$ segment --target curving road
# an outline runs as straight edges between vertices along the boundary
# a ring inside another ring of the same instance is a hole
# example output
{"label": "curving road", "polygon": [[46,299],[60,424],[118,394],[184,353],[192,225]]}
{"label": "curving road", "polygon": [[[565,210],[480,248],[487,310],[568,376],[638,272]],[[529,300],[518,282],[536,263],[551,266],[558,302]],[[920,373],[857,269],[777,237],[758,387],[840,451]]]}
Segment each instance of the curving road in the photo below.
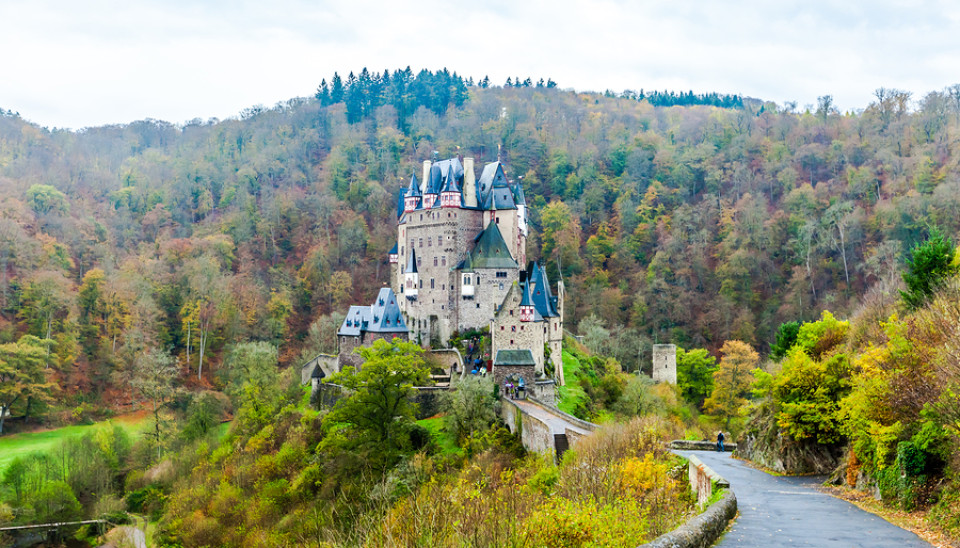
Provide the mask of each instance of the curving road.
{"label": "curving road", "polygon": [[729,481],[738,501],[739,516],[724,537],[717,543],[716,547],[772,547],[779,546],[900,548],[927,547],[931,546],[913,533],[900,528],[847,502],[818,491],[815,487],[824,481],[822,477],[776,477],[750,467],[738,460],[731,458],[730,453],[674,451],[682,455],[696,454],[699,459]]}

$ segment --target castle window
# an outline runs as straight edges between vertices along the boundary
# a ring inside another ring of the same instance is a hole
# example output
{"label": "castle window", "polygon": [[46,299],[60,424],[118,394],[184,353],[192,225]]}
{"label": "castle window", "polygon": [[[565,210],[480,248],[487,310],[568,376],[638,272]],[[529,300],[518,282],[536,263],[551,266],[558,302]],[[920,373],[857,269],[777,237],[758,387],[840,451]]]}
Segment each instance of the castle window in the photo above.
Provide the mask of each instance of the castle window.
{"label": "castle window", "polygon": [[504,289],[504,285],[505,284],[501,283],[499,285],[499,290],[503,291],[502,290]]}
{"label": "castle window", "polygon": [[509,312],[510,315],[513,316],[513,312],[515,312],[511,309]]}
{"label": "castle window", "polygon": [[438,266],[438,258],[436,257],[434,257],[433,262],[434,262],[434,266]]}
{"label": "castle window", "polygon": [[521,332],[522,331],[524,331],[524,327],[522,324],[520,327]]}
{"label": "castle window", "polygon": [[423,246],[423,238],[419,238],[419,247],[422,248]]}
{"label": "castle window", "polygon": [[510,341],[510,345],[514,345],[514,341],[512,338]]}
{"label": "castle window", "polygon": [[477,303],[476,306],[479,310],[480,307],[480,303]]}
{"label": "castle window", "polygon": [[496,217],[496,224],[499,224],[500,222],[500,218],[498,217]]}
{"label": "castle window", "polygon": [[442,256],[441,262],[442,266],[446,266],[447,265],[446,258],[445,256]]}
{"label": "castle window", "polygon": [[404,255],[404,246],[401,246],[401,250],[400,252],[401,256]]}
{"label": "castle window", "polygon": [[512,332],[516,332],[516,326],[514,325],[515,326],[511,326],[511,330]]}
{"label": "castle window", "polygon": [[423,214],[420,214],[420,219],[422,222],[423,218]]}
{"label": "castle window", "polygon": [[428,247],[432,247],[432,237],[428,237],[427,240],[427,245]]}
{"label": "castle window", "polygon": [[500,327],[502,331],[506,328],[503,326]]}
{"label": "castle window", "polygon": [[435,288],[435,280],[432,278],[431,277],[430,284],[430,288],[433,289]]}
{"label": "castle window", "polygon": [[419,288],[422,288],[423,286],[423,282],[421,279],[419,282]]}

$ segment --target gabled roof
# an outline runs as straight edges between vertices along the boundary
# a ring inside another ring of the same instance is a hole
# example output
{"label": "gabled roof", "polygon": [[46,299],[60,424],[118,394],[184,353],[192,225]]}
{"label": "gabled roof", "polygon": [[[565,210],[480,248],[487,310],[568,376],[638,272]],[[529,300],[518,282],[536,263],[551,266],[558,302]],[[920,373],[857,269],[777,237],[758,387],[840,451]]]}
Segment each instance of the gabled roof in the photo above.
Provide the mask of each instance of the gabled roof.
{"label": "gabled roof", "polygon": [[531,296],[535,307],[538,313],[544,317],[555,317],[559,316],[554,303],[556,302],[550,289],[550,283],[544,268],[540,265],[534,263],[532,271],[529,275],[533,284]]}
{"label": "gabled roof", "polygon": [[498,350],[494,362],[494,366],[536,366],[536,362],[533,357],[531,350],[527,349],[521,350]]}
{"label": "gabled roof", "polygon": [[526,205],[525,201],[525,197],[521,183],[517,182],[515,186],[514,194],[514,198],[516,205],[521,206],[521,205],[525,206]]}
{"label": "gabled roof", "polygon": [[487,228],[476,237],[474,248],[470,251],[472,265],[474,269],[487,268],[518,268],[518,264],[513,258],[497,224],[492,219]]}
{"label": "gabled roof", "polygon": [[364,306],[352,305],[349,309],[347,314],[338,332],[338,336],[359,336],[363,328],[369,321],[369,311],[370,307]]}
{"label": "gabled roof", "polygon": [[400,311],[395,294],[390,288],[381,288],[376,301],[370,306],[351,306],[338,332],[338,336],[359,336],[364,332],[395,333],[403,333],[408,331],[407,327]]}
{"label": "gabled roof", "polygon": [[407,327],[398,306],[396,296],[391,288],[385,288],[380,289],[377,299],[370,308],[372,319],[366,331],[371,332],[407,332]]}
{"label": "gabled roof", "polygon": [[406,266],[405,273],[418,273],[416,257],[415,249],[411,246],[407,265]]}
{"label": "gabled roof", "polygon": [[505,174],[502,163],[498,161],[484,166],[478,185],[479,203],[482,209],[486,210],[503,209],[516,209],[516,203],[514,199],[514,193],[510,186]]}

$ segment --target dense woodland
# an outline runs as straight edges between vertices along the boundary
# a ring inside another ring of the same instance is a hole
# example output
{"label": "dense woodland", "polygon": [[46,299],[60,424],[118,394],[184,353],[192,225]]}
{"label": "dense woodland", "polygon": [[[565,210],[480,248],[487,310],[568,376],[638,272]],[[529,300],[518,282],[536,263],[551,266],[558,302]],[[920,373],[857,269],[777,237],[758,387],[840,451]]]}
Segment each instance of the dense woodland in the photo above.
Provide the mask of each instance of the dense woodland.
{"label": "dense woodland", "polygon": [[[882,87],[865,109],[840,114],[827,95],[803,110],[729,95],[657,92],[583,93],[562,90],[551,80],[511,79],[503,87],[441,71],[364,71],[322,81],[314,97],[245,110],[237,120],[195,120],[180,126],[153,120],[73,131],[42,129],[10,111],[0,111],[0,408],[0,430],[36,422],[78,421],[146,407],[157,420],[151,443],[133,446],[115,431],[111,457],[104,456],[121,478],[124,459],[134,458],[140,471],[110,496],[140,492],[137,508],[163,518],[170,542],[198,545],[224,526],[259,523],[231,541],[238,545],[258,542],[364,542],[343,529],[348,524],[386,515],[409,519],[409,508],[391,506],[437,470],[460,469],[445,457],[413,465],[410,456],[425,447],[422,432],[410,425],[390,455],[375,455],[314,411],[303,411],[301,393],[284,381],[274,364],[294,369],[318,352],[335,350],[335,331],[348,304],[368,302],[388,277],[387,251],[396,242],[396,192],[430,156],[474,155],[481,163],[501,158],[510,178],[522,180],[532,219],[528,253],[566,283],[566,321],[594,354],[562,395],[569,410],[595,421],[657,413],[674,421],[662,432],[699,437],[719,425],[763,439],[782,431],[800,443],[826,445],[837,456],[853,442],[851,476],[886,480],[903,442],[904,460],[920,453],[931,468],[914,467],[911,504],[937,502],[926,486],[954,473],[949,451],[956,447],[955,370],[922,365],[956,362],[954,354],[916,354],[912,371],[898,357],[939,339],[913,327],[930,305],[948,310],[955,297],[900,299],[919,242],[960,231],[960,85],[920,97]],[[620,373],[649,368],[651,343],[672,342],[681,347],[679,397]],[[482,473],[496,478],[513,456],[510,439],[495,429],[455,440],[471,455],[494,451]],[[558,495],[565,469],[526,463],[521,474],[555,476],[544,495]],[[230,436],[218,449],[213,426],[221,416],[236,416]],[[393,488],[376,509],[356,506],[377,485]],[[230,514],[231,503],[259,497],[256,517]],[[909,378],[926,378],[942,389],[924,391]],[[294,510],[311,529],[281,520]],[[393,532],[365,529],[366,540]],[[315,496],[330,503],[318,508],[305,503]],[[913,391],[908,399],[898,397],[899,383]],[[164,426],[163,413],[175,413],[177,423]],[[941,325],[943,341],[956,335]],[[666,474],[645,464],[644,474]]]}

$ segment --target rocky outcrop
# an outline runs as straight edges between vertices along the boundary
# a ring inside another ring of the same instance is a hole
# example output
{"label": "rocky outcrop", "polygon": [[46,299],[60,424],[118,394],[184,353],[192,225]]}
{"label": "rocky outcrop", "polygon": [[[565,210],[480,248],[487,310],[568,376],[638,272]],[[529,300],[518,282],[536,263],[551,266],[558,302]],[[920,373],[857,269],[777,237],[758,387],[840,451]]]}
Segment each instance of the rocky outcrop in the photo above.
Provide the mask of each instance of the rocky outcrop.
{"label": "rocky outcrop", "polygon": [[837,468],[843,455],[843,447],[838,445],[824,445],[816,443],[797,442],[783,433],[776,423],[775,413],[768,410],[754,417],[748,428],[737,441],[735,456],[749,460],[773,471],[788,474],[829,474]]}

